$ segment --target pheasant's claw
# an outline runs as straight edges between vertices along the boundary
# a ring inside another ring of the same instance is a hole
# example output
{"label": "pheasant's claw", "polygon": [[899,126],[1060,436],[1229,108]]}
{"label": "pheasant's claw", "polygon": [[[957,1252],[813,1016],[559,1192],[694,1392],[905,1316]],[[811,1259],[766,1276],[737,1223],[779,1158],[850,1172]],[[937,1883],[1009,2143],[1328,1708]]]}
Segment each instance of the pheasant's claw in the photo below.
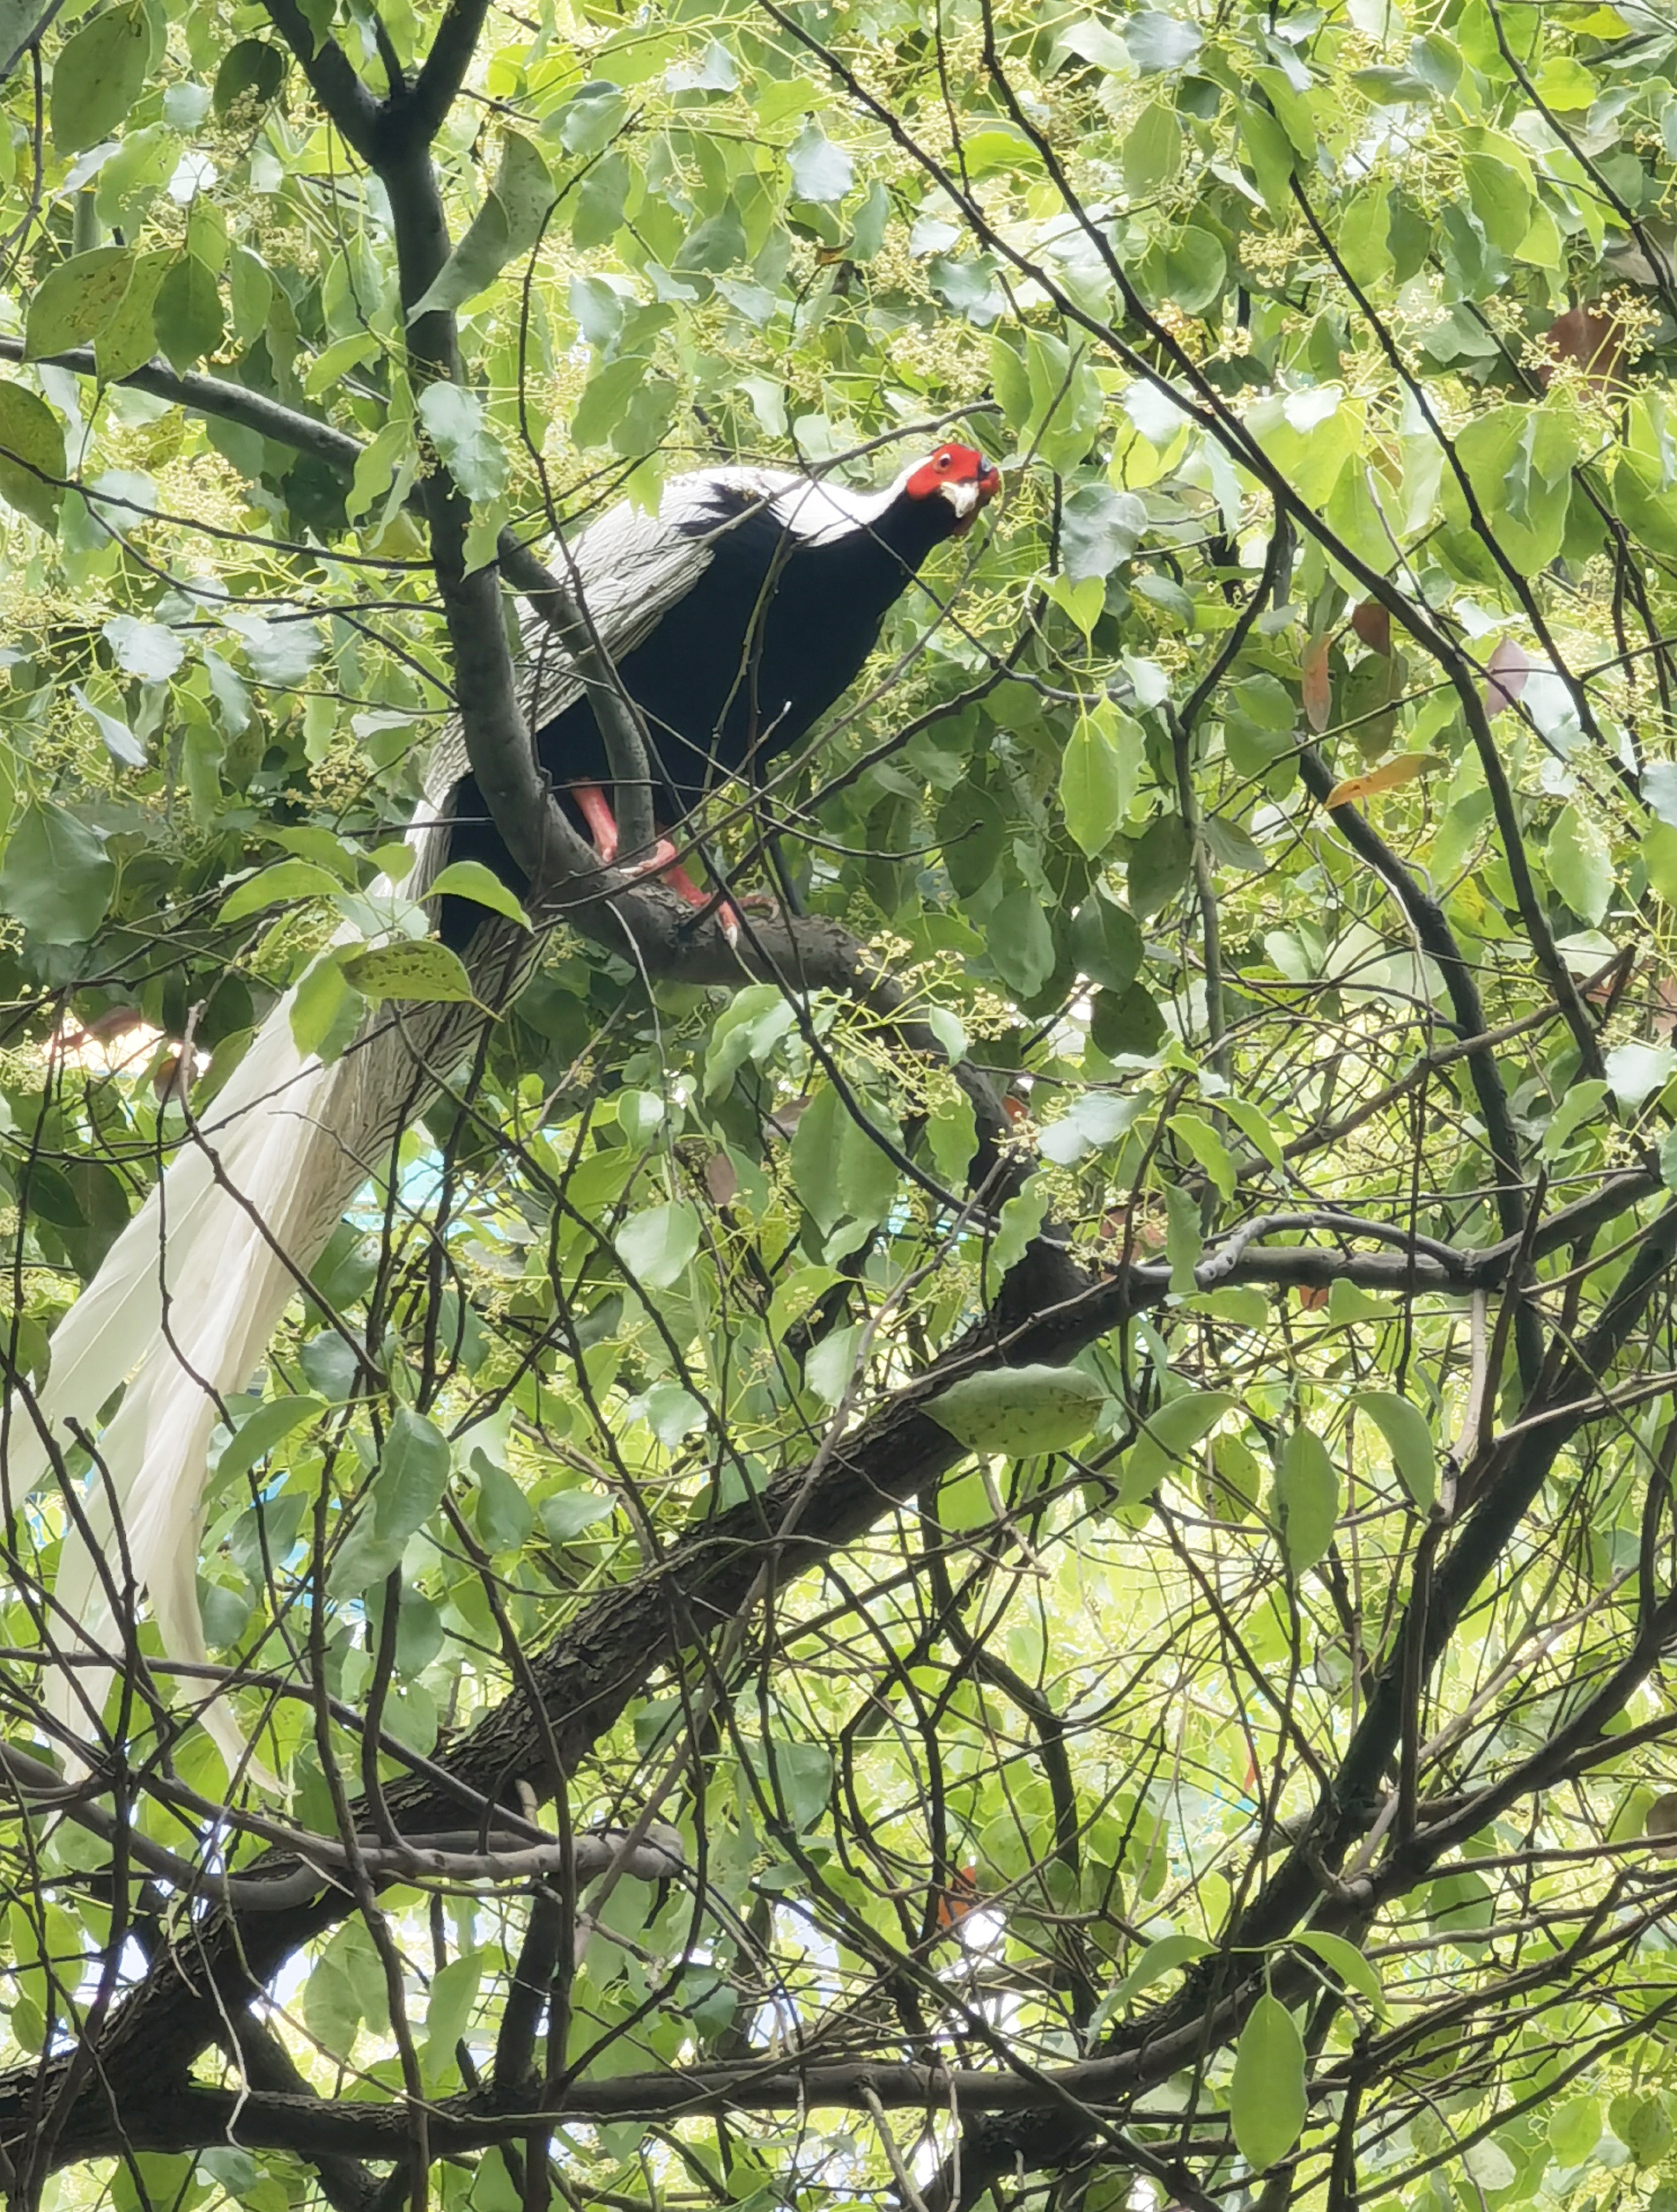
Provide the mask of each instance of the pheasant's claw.
{"label": "pheasant's claw", "polygon": [[661,837],[646,854],[624,865],[622,873],[632,878],[655,874],[668,881],[669,872],[676,863],[676,848],[669,839]]}

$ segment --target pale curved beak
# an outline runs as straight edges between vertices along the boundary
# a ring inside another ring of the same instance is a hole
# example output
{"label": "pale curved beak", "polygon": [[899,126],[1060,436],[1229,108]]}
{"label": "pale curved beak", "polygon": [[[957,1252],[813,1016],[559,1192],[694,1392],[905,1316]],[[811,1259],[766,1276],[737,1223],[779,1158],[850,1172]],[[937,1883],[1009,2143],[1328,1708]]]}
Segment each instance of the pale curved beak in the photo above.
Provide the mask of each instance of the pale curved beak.
{"label": "pale curved beak", "polygon": [[957,535],[969,527],[979,511],[1001,488],[1001,476],[1000,469],[987,463],[975,478],[946,482],[938,488],[957,514]]}

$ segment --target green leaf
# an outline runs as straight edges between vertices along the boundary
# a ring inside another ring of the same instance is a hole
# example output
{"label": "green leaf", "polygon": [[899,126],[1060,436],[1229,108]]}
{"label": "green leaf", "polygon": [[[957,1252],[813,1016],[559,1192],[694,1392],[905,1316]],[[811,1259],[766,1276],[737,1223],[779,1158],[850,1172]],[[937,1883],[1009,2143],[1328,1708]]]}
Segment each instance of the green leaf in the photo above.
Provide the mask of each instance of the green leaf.
{"label": "green leaf", "polygon": [[1122,37],[1131,60],[1143,75],[1166,72],[1180,69],[1193,58],[1202,43],[1202,34],[1193,23],[1164,12],[1144,10],[1129,16],[1122,25]]}
{"label": "green leaf", "polygon": [[290,859],[270,866],[245,880],[232,891],[218,911],[218,921],[224,925],[240,921],[272,905],[337,895],[343,889],[342,882],[323,867],[299,859]]}
{"label": "green leaf", "polygon": [[1531,225],[1535,203],[1526,183],[1511,165],[1491,153],[1468,151],[1462,156],[1462,172],[1471,205],[1491,244],[1505,254],[1516,254]]}
{"label": "green leaf", "polygon": [[317,1053],[324,1062],[330,1062],[348,1045],[357,1030],[367,1002],[344,981],[339,952],[329,952],[314,962],[295,987],[289,1019],[295,1044],[305,1057]]}
{"label": "green leaf", "polygon": [[1387,2003],[1385,1990],[1376,1970],[1362,1951],[1345,1937],[1325,1931],[1301,1929],[1298,1941],[1315,1954],[1348,1988],[1363,1996],[1376,2011],[1385,2014]]}
{"label": "green leaf", "polygon": [[251,670],[259,682],[285,689],[300,683],[311,669],[320,652],[320,638],[313,625],[307,622],[278,622],[240,608],[223,615],[224,623],[240,638]]}
{"label": "green leaf", "polygon": [[1133,196],[1151,195],[1174,177],[1182,158],[1182,128],[1172,107],[1156,100],[1147,106],[1131,125],[1122,144],[1120,161],[1126,188]]}
{"label": "green leaf", "polygon": [[1604,1057],[1604,1073],[1622,1111],[1631,1112],[1677,1071],[1677,1049],[1633,1040],[1613,1049]]}
{"label": "green leaf", "polygon": [[580,86],[565,107],[543,125],[544,135],[552,135],[556,129],[567,152],[583,157],[602,151],[621,127],[627,113],[627,104],[619,85],[603,78],[592,80]]}
{"label": "green leaf", "polygon": [[1143,740],[1140,726],[1104,699],[1092,709],[1080,715],[1061,756],[1060,791],[1068,829],[1082,850],[1092,859],[1105,851],[1125,817],[1136,790],[1143,757]]}
{"label": "green leaf", "polygon": [[850,155],[830,143],[812,119],[808,121],[787,152],[795,197],[819,204],[841,201],[851,188],[854,165]]}
{"label": "green leaf", "polygon": [[1074,916],[1070,935],[1070,952],[1080,973],[1102,988],[1118,992],[1127,991],[1140,972],[1143,954],[1143,943],[1139,927],[1127,911],[1100,894],[1093,892]]}
{"label": "green leaf", "polygon": [[125,722],[103,710],[92,700],[79,685],[71,684],[69,688],[72,696],[96,726],[109,754],[122,765],[131,767],[144,766],[146,757],[144,750]]}
{"label": "green leaf", "polygon": [[1220,1108],[1240,1130],[1261,1157],[1278,1172],[1284,1172],[1284,1157],[1267,1115],[1252,1102],[1231,1099],[1219,1101]]}
{"label": "green leaf", "polygon": [[490,1951],[475,1949],[450,1960],[432,1976],[427,1994],[425,2018],[425,2040],[422,2059],[426,2082],[434,2089],[455,2063],[456,2047],[471,2024],[484,1970],[491,1958]]}
{"label": "green leaf", "polygon": [[1211,1123],[1202,1117],[1185,1110],[1171,1116],[1169,1126],[1225,1201],[1233,1198],[1237,1179],[1235,1163],[1225,1143]]}
{"label": "green leaf", "polygon": [[92,342],[118,313],[129,285],[137,258],[129,248],[102,246],[75,255],[51,269],[37,286],[29,304],[25,329],[25,359],[33,361],[55,355]]}
{"label": "green leaf", "polygon": [[111,617],[103,626],[102,634],[124,672],[149,682],[166,681],[178,672],[186,656],[186,643],[176,630],[166,625],[123,614]]}
{"label": "green leaf", "polygon": [[1022,887],[1005,895],[994,906],[985,926],[988,954],[1003,982],[1023,999],[1034,999],[1045,986],[1053,972],[1055,954],[1052,932],[1040,899],[1029,888]]}
{"label": "green leaf", "polygon": [[434,898],[448,896],[465,898],[514,921],[528,931],[533,927],[528,916],[511,889],[482,862],[461,859],[447,864],[428,887],[426,896]]}
{"label": "green leaf", "polygon": [[1267,1993],[1258,2000],[1241,2031],[1230,2088],[1230,2114],[1237,2146],[1254,2173],[1264,2173],[1291,2150],[1302,2133],[1307,2110],[1305,2079],[1306,2058],[1303,2039],[1289,2009]]}
{"label": "green leaf", "polygon": [[354,1595],[389,1574],[398,1565],[408,1539],[425,1525],[440,1504],[447,1482],[451,1458],[447,1441],[431,1420],[404,1406],[393,1415],[373,1481],[349,1535],[332,1565],[332,1593],[341,1598]]}
{"label": "green leaf", "polygon": [[1137,1503],[1149,1495],[1166,1477],[1181,1473],[1186,1459],[1237,1403],[1230,1392],[1220,1390],[1200,1391],[1189,1390],[1157,1407],[1143,1422],[1141,1434],[1123,1456],[1119,1500],[1125,1504]]}
{"label": "green leaf", "polygon": [[1239,130],[1260,193],[1272,214],[1285,218],[1292,209],[1291,182],[1296,159],[1295,151],[1286,131],[1274,115],[1251,100],[1241,107]]}
{"label": "green leaf", "polygon": [[1672,2119],[1662,2098],[1657,2094],[1622,2094],[1614,2097],[1609,2105],[1608,2122],[1614,2135],[1627,2146],[1637,2168],[1647,2168],[1663,2158],[1672,2144],[1673,2130]]}
{"label": "green leaf", "polygon": [[701,1226],[693,1207],[683,1200],[639,1212],[624,1222],[615,1238],[617,1252],[633,1279],[642,1287],[652,1290],[669,1288],[681,1278],[698,1250]]}
{"label": "green leaf", "polygon": [[587,1529],[610,1518],[615,1509],[613,1500],[593,1491],[579,1490],[560,1493],[544,1500],[538,1509],[543,1529],[551,1543],[561,1548]]}
{"label": "green leaf", "polygon": [[997,1280],[1005,1276],[1023,1258],[1029,1243],[1038,1235],[1047,1211],[1050,1195],[1044,1177],[1032,1174],[1022,1189],[1005,1202],[1001,1210],[996,1235],[989,1250],[989,1261]]}
{"label": "green leaf", "polygon": [[301,2005],[304,2022],[309,2034],[326,2053],[341,2061],[349,2059],[361,2020],[360,2006],[349,1979],[335,1960],[328,1956],[317,1961],[303,1986]]}
{"label": "green leaf", "polygon": [[50,109],[54,144],[61,154],[76,153],[109,136],[128,114],[143,85],[151,51],[151,29],[141,0],[129,0],[77,30],[60,51],[53,69]]}
{"label": "green leaf", "polygon": [[1437,1933],[1471,1953],[1483,1952],[1497,1920],[1497,1899],[1484,1877],[1473,1869],[1452,1870],[1430,1883],[1427,1891],[1427,1910]]}
{"label": "green leaf", "polygon": [[1119,2004],[1184,1965],[1213,1954],[1216,1947],[1205,1939],[1185,1931],[1174,1931],[1149,1942],[1134,1965],[1118,1984],[1113,1993],[1113,2005]]}
{"label": "green leaf", "polygon": [[0,494],[9,505],[50,533],[55,530],[63,492],[62,481],[66,473],[63,431],[55,415],[41,398],[21,385],[0,382]]}
{"label": "green leaf", "polygon": [[515,1478],[507,1470],[491,1462],[481,1450],[471,1456],[478,1492],[475,1523],[485,1545],[492,1553],[521,1548],[535,1525],[535,1511]]}
{"label": "green leaf", "polygon": [[120,304],[93,340],[96,368],[101,380],[110,383],[127,376],[150,360],[156,350],[155,314],[157,295],[174,258],[167,252],[155,251],[137,255]]}
{"label": "green leaf", "polygon": [[294,1431],[328,1410],[326,1401],[314,1396],[285,1396],[265,1401],[239,1427],[222,1452],[217,1466],[218,1479],[226,1480],[241,1477]]}
{"label": "green leaf", "polygon": [[1178,1296],[1193,1296],[1198,1289],[1196,1272],[1205,1250],[1199,1198],[1180,1183],[1170,1183],[1164,1187],[1167,1215],[1166,1256],[1171,1270],[1171,1291]]}
{"label": "green leaf", "polygon": [[475,999],[470,978],[457,955],[435,940],[398,941],[344,957],[341,969],[346,981],[365,998],[374,1000],[393,999],[424,1003],[469,1002]]}
{"label": "green leaf", "polygon": [[1061,550],[1065,574],[1075,582],[1109,577],[1116,567],[1133,552],[1148,526],[1145,504],[1135,494],[1114,491],[1105,484],[1082,485],[1065,500],[1061,520]]}
{"label": "green leaf", "polygon": [[466,497],[477,502],[495,499],[506,486],[506,455],[490,426],[481,395],[446,379],[429,384],[418,397],[417,410],[432,446]]}
{"label": "green leaf", "polygon": [[1179,230],[1166,242],[1164,256],[1164,280],[1171,301],[1184,314],[1204,314],[1223,294],[1228,276],[1228,262],[1223,246],[1213,232],[1192,224]]}
{"label": "green leaf", "polygon": [[1160,911],[1188,881],[1192,865],[1192,845],[1189,833],[1179,815],[1167,814],[1156,817],[1139,839],[1129,859],[1127,879],[1130,907],[1137,917],[1147,918]]}
{"label": "green leaf", "polygon": [[271,103],[279,94],[286,72],[286,57],[280,48],[262,39],[241,39],[228,49],[218,69],[212,92],[212,109],[220,117],[242,100],[260,108]]}
{"label": "green leaf", "polygon": [[1390,214],[1389,195],[1383,187],[1372,187],[1358,194],[1341,217],[1337,247],[1350,276],[1364,287],[1374,284],[1390,273],[1393,263],[1387,245]]}
{"label": "green leaf", "polygon": [[540,151],[529,139],[510,130],[504,135],[500,163],[493,188],[443,268],[418,301],[408,312],[409,325],[428,312],[454,310],[485,289],[509,262],[528,253],[541,237],[557,196],[550,173]]}
{"label": "green leaf", "polygon": [[1385,1438],[1394,1467],[1417,1509],[1425,1514],[1431,1508],[1436,1486],[1436,1452],[1430,1430],[1422,1412],[1407,1399],[1388,1391],[1360,1391],[1352,1402],[1373,1419]]}
{"label": "green leaf", "polygon": [[926,1135],[936,1173],[946,1187],[958,1191],[963,1187],[977,1146],[976,1114],[971,1102],[958,1087],[951,1085],[936,1092],[926,1121]]}
{"label": "green leaf", "polygon": [[994,1369],[960,1379],[924,1405],[925,1412],[959,1441],[971,1449],[1023,1457],[1070,1449],[1089,1434],[1105,1401],[1105,1391],[1095,1378],[1080,1370],[1033,1365]]}
{"label": "green leaf", "polygon": [[746,232],[737,210],[731,202],[696,226],[683,241],[671,266],[677,270],[700,269],[715,273],[731,269],[748,257]]}
{"label": "green leaf", "polygon": [[1545,865],[1551,882],[1574,912],[1590,928],[1599,925],[1611,903],[1614,884],[1613,858],[1604,835],[1593,821],[1574,804],[1567,805],[1556,819],[1545,848]]}
{"label": "green leaf", "polygon": [[98,834],[55,803],[35,801],[26,807],[14,828],[0,866],[0,911],[21,924],[31,935],[54,944],[81,944],[92,938],[107,910],[115,883],[115,870]]}
{"label": "green leaf", "polygon": [[153,303],[153,322],[159,346],[176,370],[183,372],[220,347],[226,331],[219,284],[214,271],[194,252],[179,255],[163,273]]}
{"label": "green leaf", "polygon": [[1282,1556],[1292,1576],[1302,1574],[1325,1555],[1333,1538],[1339,1514],[1340,1487],[1338,1470],[1322,1441],[1311,1431],[1301,1426],[1291,1430],[1283,1446],[1274,1486],[1273,1511],[1278,1526]]}
{"label": "green leaf", "polygon": [[821,1229],[831,1232],[846,1219],[870,1228],[884,1220],[895,1198],[900,1178],[897,1163],[869,1132],[871,1127],[898,1144],[901,1134],[870,1102],[857,1102],[868,1115],[868,1126],[862,1126],[833,1086],[823,1084],[800,1117],[791,1147],[791,1174],[799,1197]]}
{"label": "green leaf", "polygon": [[1602,2133],[1603,2123],[1599,2102],[1594,2096],[1579,2095],[1568,2098],[1550,2112],[1547,2135],[1557,2164],[1564,2169],[1584,2164],[1595,2150]]}
{"label": "green leaf", "polygon": [[634,175],[624,155],[615,151],[595,161],[573,195],[573,241],[578,248],[584,251],[606,244],[614,237],[624,219],[625,205]]}
{"label": "green leaf", "polygon": [[802,1832],[814,1825],[826,1811],[831,1798],[834,1769],[831,1753],[822,1744],[808,1742],[772,1739],[764,1748],[765,1778],[771,1801],[781,1803],[794,1828]]}

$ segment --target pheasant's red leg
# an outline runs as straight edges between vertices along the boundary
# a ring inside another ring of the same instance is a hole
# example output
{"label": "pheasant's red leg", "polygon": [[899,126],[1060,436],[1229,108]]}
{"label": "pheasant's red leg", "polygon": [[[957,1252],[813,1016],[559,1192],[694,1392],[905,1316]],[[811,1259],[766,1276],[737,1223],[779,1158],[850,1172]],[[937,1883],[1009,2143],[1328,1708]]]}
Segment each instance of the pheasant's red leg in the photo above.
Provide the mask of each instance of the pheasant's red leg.
{"label": "pheasant's red leg", "polygon": [[591,833],[596,855],[602,866],[610,866],[616,859],[619,844],[619,833],[612,808],[601,786],[580,783],[573,787],[573,796]]}
{"label": "pheasant's red leg", "polygon": [[[712,909],[716,896],[698,887],[681,863],[673,861],[661,870],[661,879],[685,903],[698,910]],[[716,922],[731,945],[737,945],[740,931],[740,919],[732,902],[724,899],[714,903],[713,909]]]}
{"label": "pheasant's red leg", "polygon": [[[581,783],[573,787],[572,794],[591,833],[596,855],[602,866],[613,865],[619,848],[619,832],[613,810],[602,787]],[[668,839],[661,837],[647,858],[633,865],[629,873],[639,874],[655,871],[681,900],[698,911],[713,907],[713,895],[700,888],[674,857],[675,849]],[[731,943],[738,942],[739,918],[730,902],[722,901],[714,907],[716,920]]]}

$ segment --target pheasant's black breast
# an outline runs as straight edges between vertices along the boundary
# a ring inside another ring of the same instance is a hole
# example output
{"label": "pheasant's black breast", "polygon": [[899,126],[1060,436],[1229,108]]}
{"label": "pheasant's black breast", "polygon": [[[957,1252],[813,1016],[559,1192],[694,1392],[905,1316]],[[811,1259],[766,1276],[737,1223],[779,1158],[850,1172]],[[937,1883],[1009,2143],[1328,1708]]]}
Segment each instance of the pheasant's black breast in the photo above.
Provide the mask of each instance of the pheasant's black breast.
{"label": "pheasant's black breast", "polygon": [[[667,610],[649,637],[618,660],[619,675],[644,717],[654,750],[654,810],[662,827],[676,825],[706,793],[735,775],[756,776],[765,763],[798,742],[853,682],[876,642],[884,615],[955,519],[943,500],[897,500],[869,527],[812,540],[789,531],[770,507],[724,483],[706,512],[682,527],[708,542],[709,558],[690,589]],[[578,700],[536,734],[543,769],[560,793],[586,783],[610,786],[609,763],[587,698]],[[450,858],[480,859],[517,888],[524,884],[487,815],[474,782],[468,777],[457,788]]]}

